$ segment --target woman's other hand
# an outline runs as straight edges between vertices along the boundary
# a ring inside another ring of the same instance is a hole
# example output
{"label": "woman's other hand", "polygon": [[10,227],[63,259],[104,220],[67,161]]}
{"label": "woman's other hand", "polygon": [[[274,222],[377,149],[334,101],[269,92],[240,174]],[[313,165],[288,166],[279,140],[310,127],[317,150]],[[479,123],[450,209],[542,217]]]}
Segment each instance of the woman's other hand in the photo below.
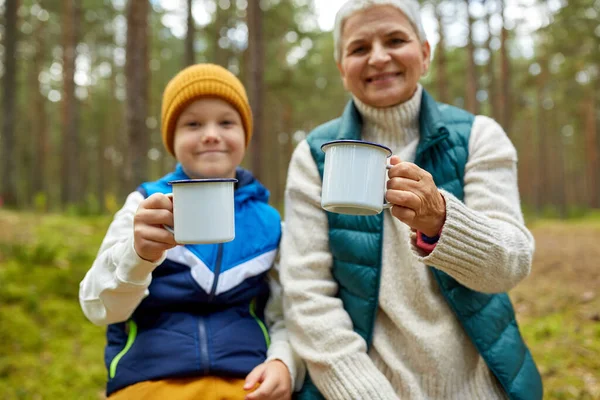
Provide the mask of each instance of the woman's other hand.
{"label": "woman's other hand", "polygon": [[392,214],[413,229],[432,237],[438,235],[444,224],[446,216],[446,208],[445,201],[435,184],[430,173],[410,162],[402,162],[398,156],[392,156],[390,162],[392,166],[388,172],[389,178],[387,185],[386,200],[393,204]]}

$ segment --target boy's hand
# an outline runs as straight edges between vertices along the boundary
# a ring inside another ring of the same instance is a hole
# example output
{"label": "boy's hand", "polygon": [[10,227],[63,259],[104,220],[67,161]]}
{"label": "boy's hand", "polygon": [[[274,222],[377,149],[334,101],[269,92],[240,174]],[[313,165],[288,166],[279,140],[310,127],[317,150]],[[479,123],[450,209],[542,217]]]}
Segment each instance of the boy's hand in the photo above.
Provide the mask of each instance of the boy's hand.
{"label": "boy's hand", "polygon": [[144,200],[140,205],[134,217],[134,249],[141,258],[151,262],[156,261],[161,258],[165,251],[176,246],[174,236],[163,227],[162,224],[173,226],[173,207],[172,200],[164,194],[156,193]]}
{"label": "boy's hand", "polygon": [[247,377],[244,387],[245,390],[252,390],[258,382],[260,385],[256,390],[246,395],[245,400],[282,400],[291,399],[291,395],[292,391],[290,374],[286,365],[282,361],[274,360],[259,365],[253,369]]}

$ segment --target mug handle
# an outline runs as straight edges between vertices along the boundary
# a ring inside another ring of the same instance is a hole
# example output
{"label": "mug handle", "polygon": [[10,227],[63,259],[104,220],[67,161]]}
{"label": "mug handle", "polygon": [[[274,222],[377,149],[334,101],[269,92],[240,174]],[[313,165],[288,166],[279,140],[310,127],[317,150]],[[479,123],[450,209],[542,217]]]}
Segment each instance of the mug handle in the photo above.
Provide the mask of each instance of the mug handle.
{"label": "mug handle", "polygon": [[[388,202],[385,197],[385,192],[384,190],[383,208],[381,209],[387,209],[391,208],[394,204]],[[392,165],[390,164],[386,164],[386,172],[392,168]]]}
{"label": "mug handle", "polygon": [[[165,224],[162,224],[163,228],[172,234],[175,235],[174,229],[175,228]],[[173,201],[173,195],[172,193],[168,193],[164,195],[168,197],[171,199],[172,203]]]}

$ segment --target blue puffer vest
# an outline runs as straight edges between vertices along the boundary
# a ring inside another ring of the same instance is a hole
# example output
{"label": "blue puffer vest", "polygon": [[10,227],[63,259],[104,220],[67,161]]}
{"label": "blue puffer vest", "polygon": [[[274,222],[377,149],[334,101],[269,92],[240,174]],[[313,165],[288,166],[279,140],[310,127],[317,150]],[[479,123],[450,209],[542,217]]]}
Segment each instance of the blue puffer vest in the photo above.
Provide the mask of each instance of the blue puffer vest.
{"label": "blue puffer vest", "polygon": [[[269,293],[266,275],[274,260],[281,236],[281,221],[278,212],[268,205],[269,192],[248,172],[238,168],[236,176],[238,183],[235,192],[235,240],[220,244],[178,246],[168,251],[166,260],[154,270],[148,296],[141,303],[128,321],[110,325],[107,330],[107,346],[105,352],[105,362],[108,372],[107,395],[130,385],[143,381],[168,378],[210,375],[244,378],[255,366],[265,361],[269,338],[264,321],[264,309]],[[147,197],[155,193],[171,193],[171,188],[166,182],[188,178],[179,165],[174,172],[154,182],[142,184],[138,190]]]}
{"label": "blue puffer vest", "polygon": [[[531,355],[520,334],[511,302],[507,294],[487,294],[477,292],[463,286],[444,272],[430,267],[443,295],[477,349],[511,400],[540,400],[543,393],[541,378]],[[352,320],[355,331],[363,337],[370,347],[378,304],[383,236],[383,214],[372,216],[356,216],[328,213],[330,247],[333,258],[333,274],[339,285],[339,296]],[[463,185],[464,170],[468,157],[468,144],[474,116],[455,107],[437,103],[423,90],[420,117],[420,141],[417,148],[415,163],[432,174],[437,186],[453,194],[462,201],[464,196]],[[325,158],[320,146],[329,140],[361,139],[362,119],[352,100],[347,106],[342,117],[316,128],[307,139],[322,178]],[[303,387],[297,398],[310,400],[323,398],[308,376]]]}

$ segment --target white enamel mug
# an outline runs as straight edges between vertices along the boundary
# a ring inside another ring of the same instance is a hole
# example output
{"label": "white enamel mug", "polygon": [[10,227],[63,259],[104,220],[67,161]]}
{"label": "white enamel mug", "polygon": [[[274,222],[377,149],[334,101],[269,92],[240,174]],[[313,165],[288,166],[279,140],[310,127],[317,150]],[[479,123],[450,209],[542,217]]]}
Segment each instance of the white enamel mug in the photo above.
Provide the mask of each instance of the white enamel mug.
{"label": "white enamel mug", "polygon": [[378,214],[385,208],[392,206],[385,201],[386,179],[388,166],[387,160],[392,154],[391,149],[379,144],[356,140],[336,140],[324,144],[320,147],[325,153],[324,173],[323,178],[321,207],[327,211],[341,214],[362,215],[373,215]]}
{"label": "white enamel mug", "polygon": [[173,191],[173,204],[174,224],[173,228],[163,225],[166,229],[173,233],[176,241],[182,244],[201,244],[220,243],[232,241],[235,237],[234,188],[237,179],[194,179],[174,181],[169,182]]}

